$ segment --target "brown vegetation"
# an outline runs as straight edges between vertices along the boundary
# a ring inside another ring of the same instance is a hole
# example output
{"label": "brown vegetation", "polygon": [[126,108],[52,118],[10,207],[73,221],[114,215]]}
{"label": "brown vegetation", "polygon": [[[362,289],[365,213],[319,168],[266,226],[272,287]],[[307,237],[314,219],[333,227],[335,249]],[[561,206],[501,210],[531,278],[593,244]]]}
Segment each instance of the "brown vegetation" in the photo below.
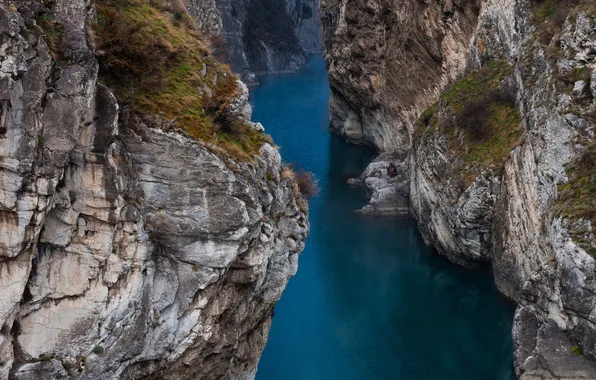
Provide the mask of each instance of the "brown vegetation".
{"label": "brown vegetation", "polygon": [[489,168],[498,169],[502,168],[510,152],[521,141],[521,117],[515,103],[516,88],[506,85],[506,79],[511,75],[511,67],[505,62],[493,61],[487,63],[481,68],[471,73],[467,77],[453,85],[451,89],[443,94],[439,103],[431,107],[422,114],[418,127],[415,133],[415,138],[419,138],[425,134],[439,132],[448,137],[451,151],[456,152],[459,163],[455,164],[455,176],[465,189],[484,170]]}
{"label": "brown vegetation", "polygon": [[[596,141],[592,141],[586,148],[585,152],[576,160],[567,167],[567,173],[569,177],[568,183],[558,186],[559,195],[558,202],[558,208],[562,215],[572,220],[582,219],[591,222],[592,231],[584,231],[571,229],[571,233],[575,241],[589,253],[596,257],[596,247],[592,245],[596,234]],[[591,232],[593,234],[592,239],[584,237]]]}
{"label": "brown vegetation", "polygon": [[228,67],[219,63],[211,56],[207,44],[202,41],[194,24],[185,11],[182,1],[169,2],[158,0],[97,0],[98,20],[96,28],[100,66],[100,78],[111,87],[122,104],[139,113],[157,115],[164,119],[173,121],[173,125],[196,139],[217,144],[233,155],[247,158],[254,154],[267,139],[264,134],[246,126],[232,111],[232,103],[238,92],[237,80]]}
{"label": "brown vegetation", "polygon": [[304,170],[298,170],[296,174],[296,182],[301,193],[305,198],[310,200],[318,194],[320,190],[318,184],[318,182],[313,173],[302,171]]}
{"label": "brown vegetation", "polygon": [[560,32],[568,16],[572,13],[584,10],[593,12],[596,11],[596,5],[593,0],[532,0],[533,6],[534,22],[536,26],[536,36],[539,41],[544,44],[549,44]]}

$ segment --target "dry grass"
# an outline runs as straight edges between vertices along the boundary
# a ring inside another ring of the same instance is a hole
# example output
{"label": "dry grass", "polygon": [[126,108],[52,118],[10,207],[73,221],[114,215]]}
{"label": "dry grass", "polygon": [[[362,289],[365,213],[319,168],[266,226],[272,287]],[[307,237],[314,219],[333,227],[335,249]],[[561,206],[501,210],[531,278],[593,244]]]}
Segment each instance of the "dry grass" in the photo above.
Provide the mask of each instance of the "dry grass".
{"label": "dry grass", "polygon": [[[567,172],[569,179],[568,183],[558,186],[559,197],[557,204],[557,208],[562,215],[572,220],[584,219],[591,222],[592,230],[592,234],[596,237],[596,140],[592,140],[588,145],[584,153],[567,167]],[[571,234],[575,241],[589,253],[596,257],[596,248],[593,244],[593,239],[584,239],[585,231],[573,231],[572,229]]]}
{"label": "dry grass", "polygon": [[173,126],[200,140],[218,145],[237,158],[247,158],[256,153],[267,139],[264,134],[247,127],[231,111],[232,101],[237,94],[236,78],[227,66],[221,64],[212,57],[207,46],[201,39],[192,21],[186,13],[180,1],[166,2],[155,0],[97,0],[98,20],[96,27],[100,60],[100,78],[114,90],[120,102],[138,113],[156,115],[163,119],[173,121]]}
{"label": "dry grass", "polygon": [[533,8],[534,22],[536,26],[536,36],[539,42],[547,45],[559,35],[566,20],[569,15],[573,16],[581,11],[592,12],[596,12],[596,3],[592,0],[532,0],[533,4]]}
{"label": "dry grass", "polygon": [[319,192],[318,180],[315,177],[313,173],[307,172],[301,169],[294,170],[294,164],[283,166],[281,176],[282,180],[286,180],[290,182],[295,196],[298,207],[304,212],[308,212],[308,205],[305,201],[313,199]]}

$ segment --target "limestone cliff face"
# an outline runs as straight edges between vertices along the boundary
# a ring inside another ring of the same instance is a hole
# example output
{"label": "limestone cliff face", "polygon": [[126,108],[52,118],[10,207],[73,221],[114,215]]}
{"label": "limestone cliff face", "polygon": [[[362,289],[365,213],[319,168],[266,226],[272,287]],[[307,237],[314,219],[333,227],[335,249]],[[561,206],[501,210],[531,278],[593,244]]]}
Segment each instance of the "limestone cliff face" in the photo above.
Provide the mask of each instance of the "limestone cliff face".
{"label": "limestone cliff face", "polygon": [[429,1],[370,1],[365,2],[329,1],[321,3],[325,50],[332,90],[332,129],[354,142],[371,145],[383,152],[360,179],[374,196],[365,213],[403,212],[404,197],[409,197],[410,211],[417,220],[425,240],[453,261],[466,266],[485,261],[492,264],[498,289],[518,303],[513,330],[516,372],[520,379],[596,379],[596,338],[594,259],[594,177],[596,163],[593,159],[595,124],[596,12],[593,1],[563,1],[552,15],[541,1],[490,0],[473,2]]}
{"label": "limestone cliff face", "polygon": [[202,28],[210,34],[235,71],[241,74],[245,81],[252,83],[256,82],[255,73],[287,71],[297,70],[306,64],[308,54],[321,54],[322,46],[318,12],[318,0],[212,0],[208,1],[186,0],[188,9],[192,16],[197,19]]}
{"label": "limestone cliff face", "polygon": [[[63,32],[62,60],[58,67],[48,48],[49,35],[40,29],[38,15],[48,11],[41,0],[0,2],[0,232],[0,379],[121,379],[146,378],[175,379],[252,379],[267,338],[273,310],[289,278],[296,272],[298,255],[301,251],[309,228],[305,213],[296,205],[295,185],[282,177],[280,153],[266,143],[251,162],[230,159],[179,132],[165,132],[149,127],[145,120],[118,103],[109,88],[98,83],[98,63],[87,41],[88,19],[94,19],[93,2],[66,0],[52,2],[51,15]],[[246,115],[248,95],[243,84],[235,106]]]}

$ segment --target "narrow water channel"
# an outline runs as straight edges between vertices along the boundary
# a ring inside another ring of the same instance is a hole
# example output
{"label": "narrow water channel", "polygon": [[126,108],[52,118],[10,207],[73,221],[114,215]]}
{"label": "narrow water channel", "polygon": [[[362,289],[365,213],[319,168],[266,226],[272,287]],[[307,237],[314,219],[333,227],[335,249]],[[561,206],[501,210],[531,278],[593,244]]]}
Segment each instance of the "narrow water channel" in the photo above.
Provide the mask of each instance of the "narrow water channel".
{"label": "narrow water channel", "polygon": [[299,262],[299,270],[276,307],[268,344],[264,352],[257,375],[258,380],[513,380],[511,329],[514,308],[496,292],[489,270],[466,270],[451,264],[424,245],[413,220],[405,218],[365,218],[352,213],[366,202],[364,194],[345,185],[346,178],[358,175],[374,155],[365,148],[347,144],[328,132],[328,83],[322,58],[313,58],[308,68],[298,73],[262,76],[261,86],[253,90],[254,120],[262,122],[281,149],[283,157],[317,176],[321,190],[319,196],[312,201],[310,210],[311,234]]}

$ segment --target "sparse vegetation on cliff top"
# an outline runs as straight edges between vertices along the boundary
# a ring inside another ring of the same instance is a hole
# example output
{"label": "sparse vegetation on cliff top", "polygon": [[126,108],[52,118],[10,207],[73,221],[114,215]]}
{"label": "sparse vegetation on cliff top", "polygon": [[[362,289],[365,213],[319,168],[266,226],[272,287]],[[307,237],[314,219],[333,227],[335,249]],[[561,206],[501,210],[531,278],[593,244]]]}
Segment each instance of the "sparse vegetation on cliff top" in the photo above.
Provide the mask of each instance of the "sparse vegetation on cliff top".
{"label": "sparse vegetation on cliff top", "polygon": [[180,129],[196,139],[218,145],[236,157],[246,158],[257,152],[267,138],[263,133],[246,126],[244,122],[231,113],[232,103],[238,91],[237,80],[228,67],[216,61],[209,52],[207,44],[202,41],[193,22],[182,8],[162,7],[152,1],[136,0],[97,0],[98,21],[95,28],[97,36],[100,66],[100,78],[115,91],[119,101],[138,113],[158,116],[167,125]]}

